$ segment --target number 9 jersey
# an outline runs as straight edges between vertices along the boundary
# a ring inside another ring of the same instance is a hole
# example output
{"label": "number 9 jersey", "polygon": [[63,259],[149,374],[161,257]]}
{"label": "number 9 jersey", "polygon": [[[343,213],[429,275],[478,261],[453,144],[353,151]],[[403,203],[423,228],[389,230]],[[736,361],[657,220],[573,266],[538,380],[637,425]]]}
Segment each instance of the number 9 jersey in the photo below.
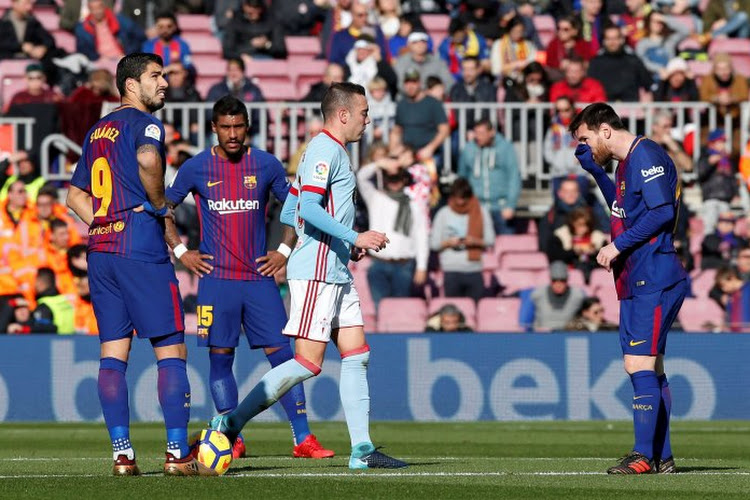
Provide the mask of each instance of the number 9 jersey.
{"label": "number 9 jersey", "polygon": [[158,263],[169,261],[164,234],[163,220],[143,211],[133,211],[149,199],[140,179],[137,152],[139,148],[150,145],[155,147],[162,159],[162,168],[165,161],[164,128],[158,119],[131,106],[123,106],[99,120],[86,135],[81,158],[72,178],[72,184],[92,195],[94,219],[89,229],[88,252],[112,253],[136,260]]}

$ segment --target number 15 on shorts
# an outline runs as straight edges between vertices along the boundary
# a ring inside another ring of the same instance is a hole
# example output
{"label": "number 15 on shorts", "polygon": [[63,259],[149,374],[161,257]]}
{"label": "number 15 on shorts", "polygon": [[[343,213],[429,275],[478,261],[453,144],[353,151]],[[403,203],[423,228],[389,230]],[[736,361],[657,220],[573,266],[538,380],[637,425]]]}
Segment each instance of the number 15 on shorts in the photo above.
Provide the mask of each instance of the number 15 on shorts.
{"label": "number 15 on shorts", "polygon": [[209,328],[213,322],[213,306],[205,305],[198,305],[196,310],[197,318],[197,332],[198,336],[204,337],[208,337]]}

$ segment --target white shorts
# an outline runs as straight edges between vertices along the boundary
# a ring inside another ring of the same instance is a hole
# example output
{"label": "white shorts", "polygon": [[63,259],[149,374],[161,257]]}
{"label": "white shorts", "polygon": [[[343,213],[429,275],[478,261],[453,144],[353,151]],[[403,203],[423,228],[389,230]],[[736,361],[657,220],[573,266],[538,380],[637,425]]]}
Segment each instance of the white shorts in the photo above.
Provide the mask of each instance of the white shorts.
{"label": "white shorts", "polygon": [[329,342],[332,329],[363,326],[363,320],[361,312],[359,296],[353,283],[328,283],[319,281],[301,280],[290,280],[289,285],[291,297],[291,303],[289,319],[283,330],[284,335],[322,342]]}

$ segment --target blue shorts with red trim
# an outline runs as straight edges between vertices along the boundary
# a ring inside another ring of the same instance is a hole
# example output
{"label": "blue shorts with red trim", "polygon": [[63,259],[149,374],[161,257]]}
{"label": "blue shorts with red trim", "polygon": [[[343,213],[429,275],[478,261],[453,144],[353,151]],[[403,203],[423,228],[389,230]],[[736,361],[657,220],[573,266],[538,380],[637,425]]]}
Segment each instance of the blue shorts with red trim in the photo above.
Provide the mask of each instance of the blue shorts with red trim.
{"label": "blue shorts with red trim", "polygon": [[289,344],[289,339],[281,334],[288,319],[279,290],[274,279],[242,280],[217,279],[206,276],[200,280],[198,290],[198,346],[234,348],[238,346],[241,330],[243,330],[251,348],[276,347]]}
{"label": "blue shorts with red trim", "polygon": [[633,296],[620,302],[620,339],[623,354],[653,356],[665,353],[666,341],[669,331],[677,315],[688,292],[687,280],[681,280],[668,288],[654,293]]}
{"label": "blue shorts with red trim", "polygon": [[88,265],[89,281],[92,303],[99,330],[100,341],[104,342],[131,337],[135,328],[138,337],[147,338],[160,337],[184,330],[184,313],[177,279],[171,262],[158,263],[144,262],[126,258],[116,254],[93,252],[88,255]]}

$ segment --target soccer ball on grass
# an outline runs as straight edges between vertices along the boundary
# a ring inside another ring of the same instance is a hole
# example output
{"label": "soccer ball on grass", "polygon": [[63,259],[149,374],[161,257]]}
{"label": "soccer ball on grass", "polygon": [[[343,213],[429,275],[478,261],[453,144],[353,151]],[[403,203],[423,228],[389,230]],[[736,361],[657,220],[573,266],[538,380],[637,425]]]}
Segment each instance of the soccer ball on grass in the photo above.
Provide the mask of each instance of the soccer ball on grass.
{"label": "soccer ball on grass", "polygon": [[222,475],[227,471],[232,460],[232,445],[228,438],[222,433],[218,431],[209,429],[204,429],[193,434],[190,440],[191,453],[202,465],[215,471],[218,475]]}

